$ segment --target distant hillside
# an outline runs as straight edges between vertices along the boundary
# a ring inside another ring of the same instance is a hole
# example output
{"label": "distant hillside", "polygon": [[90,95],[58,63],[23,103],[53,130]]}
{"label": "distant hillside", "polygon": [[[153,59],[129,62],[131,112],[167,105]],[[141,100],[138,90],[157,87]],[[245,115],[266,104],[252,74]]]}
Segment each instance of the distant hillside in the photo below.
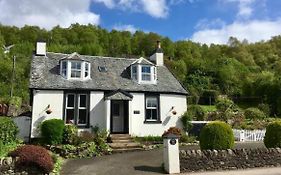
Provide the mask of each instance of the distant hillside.
{"label": "distant hillside", "polygon": [[262,101],[271,105],[273,114],[281,115],[281,36],[277,36],[268,41],[249,44],[245,41],[241,42],[234,38],[230,38],[228,45],[204,45],[190,41],[179,41],[173,42],[169,38],[161,36],[155,33],[146,33],[139,31],[133,34],[129,32],[119,31],[108,31],[97,26],[73,24],[70,28],[62,28],[58,26],[49,31],[40,28],[35,26],[27,26],[20,28],[0,25],[0,45],[15,45],[11,48],[9,53],[4,54],[4,48],[0,48],[0,97],[4,99],[9,97],[12,73],[12,56],[16,55],[16,74],[14,95],[22,97],[26,104],[29,100],[28,81],[31,56],[34,49],[35,43],[38,39],[47,41],[47,45],[48,51],[68,53],[77,52],[81,54],[110,56],[129,57],[149,56],[155,48],[156,40],[161,40],[164,51],[166,64],[190,92],[193,100],[197,101],[199,96],[207,96],[214,93],[225,94],[231,96],[259,97]]}

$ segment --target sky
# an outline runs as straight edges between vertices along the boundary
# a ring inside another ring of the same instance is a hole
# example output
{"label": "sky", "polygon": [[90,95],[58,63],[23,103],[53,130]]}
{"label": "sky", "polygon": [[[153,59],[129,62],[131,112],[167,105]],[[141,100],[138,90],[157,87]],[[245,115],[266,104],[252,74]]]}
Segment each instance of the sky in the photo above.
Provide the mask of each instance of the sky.
{"label": "sky", "polygon": [[68,27],[73,23],[100,25],[102,28],[129,31],[133,33],[137,30],[141,30],[145,32],[154,32],[164,36],[168,37],[174,41],[183,40],[191,40],[197,42],[209,44],[213,43],[218,44],[226,44],[230,36],[232,36],[242,40],[246,39],[250,42],[257,42],[263,40],[267,40],[274,36],[281,34],[281,0],[0,0],[0,23],[4,25],[14,25],[20,27],[27,25],[36,25],[49,30],[58,24],[62,27]]}

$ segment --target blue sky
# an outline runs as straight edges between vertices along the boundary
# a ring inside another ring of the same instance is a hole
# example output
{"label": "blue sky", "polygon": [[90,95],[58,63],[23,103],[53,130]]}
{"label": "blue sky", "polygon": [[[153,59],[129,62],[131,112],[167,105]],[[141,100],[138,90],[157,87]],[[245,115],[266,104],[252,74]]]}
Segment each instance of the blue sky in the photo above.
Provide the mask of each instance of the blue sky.
{"label": "blue sky", "polygon": [[21,27],[26,24],[31,25],[38,25],[50,30],[53,26],[59,25],[63,27],[67,27],[72,23],[88,24],[89,23],[98,25],[109,30],[115,29],[118,30],[127,30],[133,33],[137,30],[142,30],[146,32],[155,32],[168,37],[175,41],[180,40],[192,40],[196,42],[207,43],[216,43],[220,44],[227,43],[228,37],[233,36],[241,40],[246,39],[251,42],[256,42],[262,40],[268,40],[273,36],[281,34],[281,0],[40,0],[0,0],[0,23],[8,25],[15,25]]}

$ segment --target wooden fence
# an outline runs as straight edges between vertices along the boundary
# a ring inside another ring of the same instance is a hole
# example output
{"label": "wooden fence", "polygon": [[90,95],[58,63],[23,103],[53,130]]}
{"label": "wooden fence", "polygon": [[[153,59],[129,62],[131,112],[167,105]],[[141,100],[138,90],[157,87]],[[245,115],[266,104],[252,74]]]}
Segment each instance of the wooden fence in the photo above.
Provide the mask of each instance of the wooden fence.
{"label": "wooden fence", "polygon": [[243,130],[233,129],[234,136],[236,141],[246,142],[247,141],[263,141],[265,134],[266,130]]}

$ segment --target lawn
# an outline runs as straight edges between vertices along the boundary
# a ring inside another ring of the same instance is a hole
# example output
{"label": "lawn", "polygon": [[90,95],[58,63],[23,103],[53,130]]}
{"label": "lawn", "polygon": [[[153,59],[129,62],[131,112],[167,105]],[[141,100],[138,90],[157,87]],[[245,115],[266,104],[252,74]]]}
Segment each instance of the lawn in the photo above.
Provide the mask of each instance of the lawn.
{"label": "lawn", "polygon": [[217,110],[215,105],[200,105],[200,106],[204,111],[205,113],[210,112],[216,111]]}

